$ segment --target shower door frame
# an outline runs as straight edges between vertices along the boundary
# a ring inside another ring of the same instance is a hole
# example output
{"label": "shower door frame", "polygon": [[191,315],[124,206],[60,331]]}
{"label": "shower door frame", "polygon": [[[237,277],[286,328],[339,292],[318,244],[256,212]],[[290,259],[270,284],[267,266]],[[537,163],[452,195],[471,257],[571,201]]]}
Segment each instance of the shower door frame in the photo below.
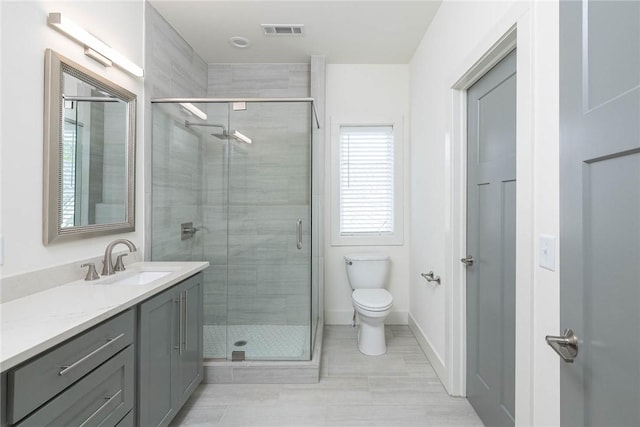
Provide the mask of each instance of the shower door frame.
{"label": "shower door frame", "polygon": [[[150,104],[226,104],[230,107],[235,103],[309,103],[311,107],[309,142],[309,216],[310,220],[309,229],[310,240],[309,259],[309,348],[309,360],[313,359],[313,352],[317,336],[317,327],[321,317],[320,313],[316,312],[317,322],[314,322],[313,313],[313,304],[320,301],[314,301],[313,284],[314,241],[318,239],[313,232],[314,217],[313,212],[313,188],[314,184],[313,163],[313,146],[314,140],[313,131],[315,122],[316,128],[320,130],[320,124],[315,104],[315,99],[311,97],[284,97],[282,98],[150,98]],[[145,199],[145,223],[147,224],[145,238],[145,260],[151,262],[152,252],[152,224],[150,212],[153,206],[152,175],[152,167],[145,169],[145,193],[149,193],[149,197]],[[153,125],[150,130],[150,137],[145,148],[152,159],[153,141]],[[225,348],[228,344],[228,313],[227,316],[227,340]],[[228,112],[230,120],[231,108]],[[228,348],[226,354],[231,354]],[[153,116],[150,121],[153,123]],[[319,282],[316,286],[320,286]],[[227,360],[231,360],[230,356]],[[283,361],[288,359],[280,359]],[[153,108],[151,110],[153,115]]]}

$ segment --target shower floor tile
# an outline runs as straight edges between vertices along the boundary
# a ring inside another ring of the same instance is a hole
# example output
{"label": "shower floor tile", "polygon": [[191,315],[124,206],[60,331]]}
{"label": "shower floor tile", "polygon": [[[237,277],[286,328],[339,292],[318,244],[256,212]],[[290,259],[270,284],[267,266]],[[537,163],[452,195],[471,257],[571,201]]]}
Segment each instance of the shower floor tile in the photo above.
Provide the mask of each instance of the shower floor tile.
{"label": "shower floor tile", "polygon": [[204,343],[204,358],[222,358],[231,359],[231,351],[245,351],[245,360],[267,360],[271,359],[282,360],[292,360],[308,358],[309,352],[309,326],[299,325],[204,325],[203,335]]}

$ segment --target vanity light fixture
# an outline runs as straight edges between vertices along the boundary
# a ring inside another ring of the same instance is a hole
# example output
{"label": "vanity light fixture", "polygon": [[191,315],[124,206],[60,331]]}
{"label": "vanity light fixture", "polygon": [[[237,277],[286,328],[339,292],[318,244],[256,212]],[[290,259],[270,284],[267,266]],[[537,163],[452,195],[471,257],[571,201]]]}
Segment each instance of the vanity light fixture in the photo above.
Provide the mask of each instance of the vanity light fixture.
{"label": "vanity light fixture", "polygon": [[252,142],[251,138],[248,137],[240,132],[236,130],[234,130],[232,136],[239,140],[240,140],[248,144],[251,144]]}
{"label": "vanity light fixture", "polygon": [[202,120],[207,120],[208,115],[191,103],[180,103],[181,106],[190,113],[194,115]]}
{"label": "vanity light fixture", "polygon": [[86,55],[107,67],[113,66],[113,62],[108,58],[102,55],[93,49],[85,46],[85,55]]}
{"label": "vanity light fixture", "polygon": [[143,69],[135,64],[131,61],[77,24],[65,17],[63,17],[61,13],[54,12],[49,13],[47,21],[49,25],[85,46],[85,54],[106,66],[110,66],[111,62],[126,71],[137,77],[143,77],[144,73]]}

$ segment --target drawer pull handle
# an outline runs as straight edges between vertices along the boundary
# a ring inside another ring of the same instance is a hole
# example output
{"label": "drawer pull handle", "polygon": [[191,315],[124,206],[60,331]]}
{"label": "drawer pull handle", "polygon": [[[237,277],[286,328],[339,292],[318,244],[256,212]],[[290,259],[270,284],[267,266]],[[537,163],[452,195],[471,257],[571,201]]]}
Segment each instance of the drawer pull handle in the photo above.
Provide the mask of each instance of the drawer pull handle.
{"label": "drawer pull handle", "polygon": [[92,423],[94,417],[95,417],[106,407],[114,400],[118,398],[122,393],[122,390],[120,390],[112,396],[110,397],[105,397],[106,401],[104,404],[103,404],[80,425],[79,427],[83,427],[87,425],[94,424],[93,421]]}
{"label": "drawer pull handle", "polygon": [[96,354],[100,352],[113,343],[126,335],[123,333],[115,337],[108,339],[107,342],[95,350],[70,365],[65,365],[60,367],[61,369],[58,375],[61,376],[66,374]]}
{"label": "drawer pull handle", "polygon": [[183,351],[184,333],[184,293],[180,293],[180,301],[179,324],[179,355],[182,355]]}
{"label": "drawer pull handle", "polygon": [[187,347],[187,343],[188,329],[187,331],[188,323],[188,291],[184,291],[184,315],[183,313],[184,320],[184,326],[183,324],[184,330],[183,336],[184,340],[184,350],[186,353]]}
{"label": "drawer pull handle", "polygon": [[172,348],[179,351],[179,355],[182,355],[183,328],[183,295],[181,292],[178,299],[177,297],[174,301],[178,306],[178,319],[179,323],[178,328],[178,340],[177,345]]}

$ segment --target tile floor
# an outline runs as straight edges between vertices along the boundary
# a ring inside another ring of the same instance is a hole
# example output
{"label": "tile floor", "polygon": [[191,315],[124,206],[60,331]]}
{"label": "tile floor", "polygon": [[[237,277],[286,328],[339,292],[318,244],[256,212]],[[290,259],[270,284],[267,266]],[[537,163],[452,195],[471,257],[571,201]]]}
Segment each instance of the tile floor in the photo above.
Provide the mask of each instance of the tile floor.
{"label": "tile floor", "polygon": [[449,397],[407,326],[386,326],[388,351],[386,355],[374,357],[362,355],[357,349],[354,329],[348,326],[325,326],[320,383],[313,384],[202,384],[173,421],[173,426],[381,426],[389,427],[426,426],[482,426],[481,422],[466,399]]}

